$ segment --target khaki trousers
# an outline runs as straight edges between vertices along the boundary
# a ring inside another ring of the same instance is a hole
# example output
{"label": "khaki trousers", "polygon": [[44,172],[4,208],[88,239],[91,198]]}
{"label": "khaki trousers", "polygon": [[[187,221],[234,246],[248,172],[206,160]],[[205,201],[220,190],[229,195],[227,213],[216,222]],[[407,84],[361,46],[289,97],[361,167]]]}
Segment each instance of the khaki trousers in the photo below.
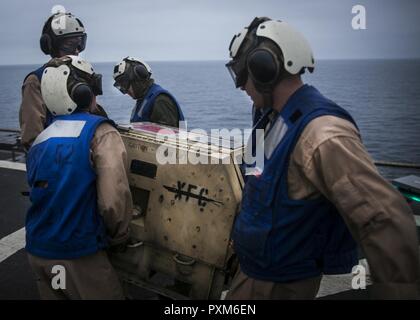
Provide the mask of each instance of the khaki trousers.
{"label": "khaki trousers", "polygon": [[[35,256],[28,253],[29,262],[35,274],[37,285],[41,299],[46,300],[79,299],[84,299],[119,300],[124,299],[123,291],[117,275],[114,269],[110,263],[106,252],[102,250],[92,255],[76,259],[64,260],[60,260],[46,259]],[[54,289],[52,285],[53,278],[59,273],[52,273],[52,268],[58,265],[64,267],[65,273],[65,289]]]}
{"label": "khaki trousers", "polygon": [[287,283],[278,283],[254,279],[249,277],[239,269],[234,278],[230,289],[226,297],[227,300],[304,300],[315,299],[319,289],[321,280],[321,276]]}

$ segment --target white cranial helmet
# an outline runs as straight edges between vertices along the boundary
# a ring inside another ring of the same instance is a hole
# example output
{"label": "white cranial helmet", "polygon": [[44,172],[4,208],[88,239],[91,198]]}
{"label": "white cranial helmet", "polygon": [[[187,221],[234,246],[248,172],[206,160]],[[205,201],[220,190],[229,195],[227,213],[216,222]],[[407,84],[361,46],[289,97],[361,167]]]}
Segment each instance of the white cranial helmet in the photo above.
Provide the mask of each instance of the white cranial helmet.
{"label": "white cranial helmet", "polygon": [[122,75],[126,72],[128,71],[127,64],[127,62],[131,62],[138,63],[144,66],[150,75],[152,75],[152,70],[150,66],[143,60],[139,58],[136,58],[128,56],[129,57],[124,58],[121,62],[115,65],[114,68],[113,76],[114,80],[118,77]]}
{"label": "white cranial helmet", "polygon": [[85,107],[89,105],[94,95],[102,94],[101,83],[101,75],[95,74],[92,65],[85,60],[77,56],[66,56],[62,58],[54,59],[54,63],[50,63],[44,70],[41,81],[41,91],[43,99],[49,111],[54,115],[64,115],[73,113],[78,106]]}
{"label": "white cranial helmet", "polygon": [[[260,53],[261,60],[267,60],[267,52],[273,54],[269,47],[262,45],[262,41],[265,39],[271,40],[277,48],[278,53],[274,60],[279,60],[284,68],[288,73],[293,75],[298,74],[306,68],[312,72],[314,68],[314,61],[312,49],[307,41],[302,34],[285,22],[273,20],[265,18],[255,18],[250,25],[234,36],[231,41],[229,48],[230,57],[233,59],[226,65],[237,87],[243,86],[247,78],[250,64],[250,56],[256,52]],[[279,74],[279,70],[274,70],[272,74]]]}
{"label": "white cranial helmet", "polygon": [[152,74],[152,70],[150,66],[144,61],[142,59],[130,57],[126,57],[119,63],[114,66],[113,77],[115,81],[114,86],[119,89],[122,93],[126,94],[133,83],[140,83],[146,81],[150,79]]}

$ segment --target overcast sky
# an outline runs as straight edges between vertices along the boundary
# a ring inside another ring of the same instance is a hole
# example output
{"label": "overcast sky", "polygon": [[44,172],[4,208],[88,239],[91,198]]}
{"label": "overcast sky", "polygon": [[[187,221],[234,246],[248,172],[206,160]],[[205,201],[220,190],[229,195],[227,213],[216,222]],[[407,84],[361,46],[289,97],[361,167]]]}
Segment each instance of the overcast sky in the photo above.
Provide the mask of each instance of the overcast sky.
{"label": "overcast sky", "polygon": [[[127,55],[137,56],[149,61],[166,60],[228,60],[228,44],[233,35],[238,32],[256,16],[265,16],[286,21],[300,30],[308,38],[317,59],[409,58],[420,58],[420,0],[319,0],[315,1],[291,0],[148,0],[124,0],[120,1],[96,0],[74,0],[70,1],[58,0],[39,0],[35,1],[21,0],[1,0],[0,5],[0,52],[1,64],[20,64],[44,62],[46,58],[39,49],[39,38],[43,23],[49,17],[53,5],[62,5],[82,20],[88,33],[88,42],[84,57],[94,62],[105,61],[116,61]],[[366,9],[366,30],[353,30],[351,23],[353,16],[352,7],[358,4],[364,5]]]}

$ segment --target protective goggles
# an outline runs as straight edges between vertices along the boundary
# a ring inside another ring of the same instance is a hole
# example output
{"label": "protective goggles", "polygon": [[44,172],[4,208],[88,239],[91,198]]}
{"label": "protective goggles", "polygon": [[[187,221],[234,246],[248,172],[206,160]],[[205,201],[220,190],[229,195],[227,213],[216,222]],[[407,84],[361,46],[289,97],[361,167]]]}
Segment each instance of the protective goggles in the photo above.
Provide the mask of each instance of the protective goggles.
{"label": "protective goggles", "polygon": [[85,33],[83,35],[77,36],[66,37],[62,39],[61,40],[59,44],[58,49],[67,55],[73,55],[77,52],[75,51],[82,52],[85,48],[86,46],[87,36]]}
{"label": "protective goggles", "polygon": [[227,63],[226,66],[235,84],[236,88],[243,87],[246,83],[248,78],[248,74],[247,69],[244,62],[240,61],[246,59],[242,59],[240,60],[233,60]]}

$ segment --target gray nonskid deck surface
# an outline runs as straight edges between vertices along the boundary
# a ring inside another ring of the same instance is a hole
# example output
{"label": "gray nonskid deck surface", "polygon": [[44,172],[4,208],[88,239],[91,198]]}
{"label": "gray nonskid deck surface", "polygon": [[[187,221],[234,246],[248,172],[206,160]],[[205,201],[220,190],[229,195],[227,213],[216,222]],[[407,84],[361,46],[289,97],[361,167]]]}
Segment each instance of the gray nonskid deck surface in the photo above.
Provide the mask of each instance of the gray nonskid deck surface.
{"label": "gray nonskid deck surface", "polygon": [[28,197],[22,195],[22,192],[27,192],[29,189],[26,182],[26,172],[1,168],[0,169],[0,239],[16,231],[24,226],[26,212],[29,206],[29,201]]}
{"label": "gray nonskid deck surface", "polygon": [[[35,280],[27,260],[26,254],[23,248],[24,243],[18,244],[13,244],[13,241],[20,241],[22,237],[26,211],[29,206],[29,200],[27,196],[22,195],[22,192],[28,191],[26,180],[26,173],[23,171],[0,168],[0,252],[0,285],[0,299],[40,299],[36,289]],[[351,290],[352,274],[329,276],[324,276],[321,285],[318,295],[320,299],[364,299],[368,298],[368,290]],[[157,295],[149,291],[144,290],[140,288],[132,288],[131,286],[129,291],[132,298],[139,299],[158,299]],[[23,247],[12,254],[9,254],[15,250],[14,248],[19,246]],[[8,258],[2,259],[1,257],[5,250]],[[369,277],[366,282],[369,284]]]}
{"label": "gray nonskid deck surface", "polygon": [[[27,191],[26,178],[26,173],[23,171],[12,170],[0,168],[0,240],[19,230],[24,226],[26,210],[29,206],[29,199],[21,194],[21,191]],[[34,277],[30,268],[24,249],[22,249],[0,262],[0,299],[39,299]],[[0,246],[0,250],[5,251],[6,248]]]}

